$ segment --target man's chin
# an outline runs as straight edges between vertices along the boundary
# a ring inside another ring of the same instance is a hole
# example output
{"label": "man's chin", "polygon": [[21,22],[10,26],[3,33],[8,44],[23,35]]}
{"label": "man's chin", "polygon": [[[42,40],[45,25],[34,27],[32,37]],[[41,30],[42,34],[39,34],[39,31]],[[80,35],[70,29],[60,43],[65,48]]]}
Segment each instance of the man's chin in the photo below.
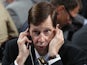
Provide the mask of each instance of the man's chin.
{"label": "man's chin", "polygon": [[43,55],[47,53],[48,51],[48,47],[42,47],[40,46],[35,49],[40,53],[38,54]]}

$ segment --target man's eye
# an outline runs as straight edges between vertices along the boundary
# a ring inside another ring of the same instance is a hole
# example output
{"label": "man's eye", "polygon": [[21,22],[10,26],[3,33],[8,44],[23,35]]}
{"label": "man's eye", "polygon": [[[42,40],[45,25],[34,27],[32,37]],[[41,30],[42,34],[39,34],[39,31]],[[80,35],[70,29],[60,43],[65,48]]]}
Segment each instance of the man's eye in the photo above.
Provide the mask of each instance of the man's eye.
{"label": "man's eye", "polygon": [[45,30],[44,32],[46,35],[50,34],[51,30],[47,29],[49,30]]}
{"label": "man's eye", "polygon": [[43,31],[46,33],[50,31],[48,30]]}
{"label": "man's eye", "polygon": [[41,33],[38,31],[34,31],[34,35],[37,36]]}
{"label": "man's eye", "polygon": [[43,32],[50,32],[52,30],[49,29],[47,29]]}

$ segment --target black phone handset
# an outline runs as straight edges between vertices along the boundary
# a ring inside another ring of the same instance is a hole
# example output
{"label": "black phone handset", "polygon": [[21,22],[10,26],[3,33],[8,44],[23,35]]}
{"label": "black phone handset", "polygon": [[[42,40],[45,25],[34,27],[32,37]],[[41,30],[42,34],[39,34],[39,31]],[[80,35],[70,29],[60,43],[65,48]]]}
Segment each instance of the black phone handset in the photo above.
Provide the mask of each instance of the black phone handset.
{"label": "black phone handset", "polygon": [[[29,43],[29,47],[27,48],[29,48],[30,56],[32,61],[32,65],[36,65],[34,63],[33,56],[31,50],[31,44],[34,42],[30,42],[32,43]],[[29,35],[29,40],[33,41],[32,40],[31,35],[30,37]]]}
{"label": "black phone handset", "polygon": [[[32,42],[30,43],[26,43],[28,44],[28,48],[30,53],[30,56],[32,61],[32,65],[36,65],[34,63],[33,56],[31,50],[31,44],[34,42],[32,41],[32,37],[31,36],[27,36],[30,41],[31,39]],[[29,33],[29,30],[28,31]]]}
{"label": "black phone handset", "polygon": [[[26,42],[25,44],[27,47],[28,50],[30,45],[31,47],[32,41],[31,43]],[[30,40],[33,41],[32,40],[31,36],[27,36],[29,40]]]}
{"label": "black phone handset", "polygon": [[[32,42],[30,43],[26,42],[25,44],[27,47],[28,50],[29,48],[29,44],[30,46]],[[32,40],[31,36],[28,36],[27,34],[27,38],[32,41]],[[29,29],[26,31],[29,32]]]}
{"label": "black phone handset", "polygon": [[[27,36],[30,41],[32,41],[32,37],[31,36]],[[29,45],[33,44],[31,43],[33,42],[29,43]]]}

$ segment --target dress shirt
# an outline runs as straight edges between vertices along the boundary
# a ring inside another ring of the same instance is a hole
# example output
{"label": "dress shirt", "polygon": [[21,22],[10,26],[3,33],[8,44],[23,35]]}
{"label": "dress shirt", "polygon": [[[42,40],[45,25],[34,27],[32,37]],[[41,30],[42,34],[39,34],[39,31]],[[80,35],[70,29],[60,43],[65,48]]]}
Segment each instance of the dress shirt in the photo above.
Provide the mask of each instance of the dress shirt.
{"label": "dress shirt", "polygon": [[[59,54],[55,56],[57,56],[57,57],[53,59],[49,60],[49,53],[48,53],[44,56],[43,57],[48,63],[48,65],[50,65],[54,63],[59,60],[61,60],[61,58]],[[36,59],[38,59],[40,56],[36,49],[35,50]],[[15,59],[14,64],[17,65],[18,65]]]}

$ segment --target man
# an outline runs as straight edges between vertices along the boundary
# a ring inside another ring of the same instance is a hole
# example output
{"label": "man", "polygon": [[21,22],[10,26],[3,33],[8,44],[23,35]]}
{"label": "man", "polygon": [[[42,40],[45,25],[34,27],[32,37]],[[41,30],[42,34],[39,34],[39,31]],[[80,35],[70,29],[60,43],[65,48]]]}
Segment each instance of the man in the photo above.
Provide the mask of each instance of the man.
{"label": "man", "polygon": [[58,23],[60,24],[60,27],[64,27],[65,25],[73,23],[70,21],[72,21],[72,17],[73,19],[77,14],[81,8],[81,4],[82,6],[81,1],[82,0],[52,0],[51,2],[56,8],[58,16],[57,14]]}
{"label": "man", "polygon": [[[6,46],[6,48],[4,54],[2,65],[12,65],[16,64],[21,65],[39,65],[41,60],[39,62],[38,58],[41,56],[46,60],[41,62],[43,63],[41,64],[44,64],[44,62],[49,65],[64,65],[62,64],[67,65],[83,65],[87,63],[87,57],[84,55],[86,55],[84,51],[83,51],[78,48],[73,47],[69,45],[63,45],[64,41],[62,30],[59,29],[60,24],[57,24],[57,22],[55,20],[56,11],[54,11],[54,7],[50,4],[45,2],[40,2],[42,3],[39,3],[34,6],[30,9],[28,19],[29,29],[28,29],[25,31],[21,33],[20,34],[18,40],[16,39],[9,42],[8,43]],[[62,45],[62,49],[61,47]]]}
{"label": "man", "polygon": [[87,51],[87,24],[85,24],[82,28],[75,33],[72,38],[72,45],[77,46],[83,49],[83,51],[84,49],[86,53]]}
{"label": "man", "polygon": [[[80,25],[80,28],[81,28],[82,24],[79,22],[79,20],[76,21],[75,18],[81,8],[82,8],[81,0],[51,0],[51,3],[56,7],[57,13],[58,13],[57,18],[59,22],[58,22],[60,24],[60,26],[64,32],[64,37],[65,37],[65,39],[68,39],[68,40],[70,39],[70,41],[74,32],[79,29],[78,27]],[[68,39],[68,37],[71,37],[71,38]],[[73,31],[75,31],[73,32]],[[72,32],[70,33],[70,32]],[[66,33],[68,33],[66,34]],[[71,33],[73,33],[71,34]],[[77,25],[76,24],[77,24]],[[70,33],[70,34],[69,33]]]}
{"label": "man", "polygon": [[[69,31],[72,31],[72,32],[75,30],[75,31],[78,30],[79,28],[81,28],[82,25],[82,23],[79,22],[79,20],[74,21],[75,20],[74,17],[76,17],[77,16],[77,14],[81,8],[82,6],[81,6],[82,4],[81,4],[81,0],[51,0],[51,4],[53,4],[55,7],[57,12],[57,20],[58,20],[58,22],[60,24],[60,27],[63,31],[64,32],[64,36],[66,40],[69,37],[72,37],[65,33],[68,33]],[[21,29],[21,31],[24,31],[24,27],[26,29],[26,25],[24,24],[25,26],[22,27]],[[75,23],[77,24],[75,25]],[[74,20],[72,21],[72,20]],[[74,22],[72,23],[72,22]],[[28,24],[26,23],[26,24]],[[72,24],[74,24],[72,25]],[[82,21],[83,22],[83,21]],[[73,27],[73,28],[72,28]],[[72,34],[71,35],[72,35]]]}

